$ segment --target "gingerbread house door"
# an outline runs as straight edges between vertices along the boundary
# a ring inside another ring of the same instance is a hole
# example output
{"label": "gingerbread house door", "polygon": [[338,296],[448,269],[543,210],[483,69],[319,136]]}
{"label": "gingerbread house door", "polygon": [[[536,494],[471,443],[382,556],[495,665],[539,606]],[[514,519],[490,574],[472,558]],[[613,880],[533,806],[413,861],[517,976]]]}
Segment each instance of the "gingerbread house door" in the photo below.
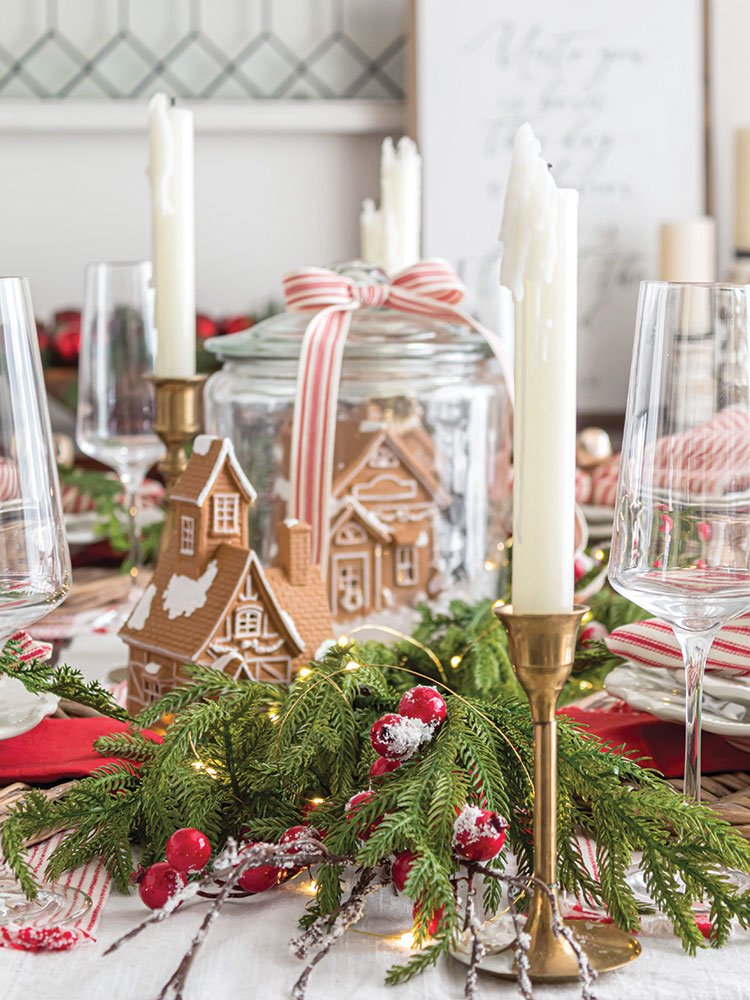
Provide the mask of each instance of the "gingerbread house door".
{"label": "gingerbread house door", "polygon": [[361,611],[366,612],[371,606],[369,554],[367,551],[334,554],[332,558],[331,596],[332,612],[335,618],[337,613],[354,614]]}

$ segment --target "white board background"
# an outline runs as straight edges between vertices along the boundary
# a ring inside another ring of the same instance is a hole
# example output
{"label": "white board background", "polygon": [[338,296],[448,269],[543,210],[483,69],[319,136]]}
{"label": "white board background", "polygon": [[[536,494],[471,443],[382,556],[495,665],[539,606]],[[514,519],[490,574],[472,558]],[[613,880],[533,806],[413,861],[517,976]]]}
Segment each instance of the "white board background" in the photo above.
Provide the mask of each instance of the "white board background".
{"label": "white board background", "polygon": [[497,240],[513,138],[518,125],[528,119],[542,143],[559,185],[576,187],[580,193],[579,294],[579,412],[615,413],[624,411],[639,280],[656,276],[659,223],[702,213],[704,185],[704,131],[701,0],[630,0],[626,3],[574,0],[416,0],[416,105],[418,138],[425,165],[424,254],[449,257],[470,288],[470,306],[490,325],[498,326],[502,314],[497,287],[500,250]]}

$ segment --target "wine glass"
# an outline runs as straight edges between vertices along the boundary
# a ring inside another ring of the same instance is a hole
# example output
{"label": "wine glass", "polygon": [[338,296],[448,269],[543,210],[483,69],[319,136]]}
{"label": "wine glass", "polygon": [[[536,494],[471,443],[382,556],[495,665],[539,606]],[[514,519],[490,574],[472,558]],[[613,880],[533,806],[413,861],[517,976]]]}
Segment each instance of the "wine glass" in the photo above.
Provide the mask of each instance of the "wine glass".
{"label": "wine glass", "polygon": [[684,795],[700,800],[700,741],[702,682],[709,647],[722,625],[750,610],[750,412],[747,393],[750,286],[648,282],[641,283],[609,566],[609,581],[618,592],[670,624],[683,653],[686,675],[686,730]]}
{"label": "wine glass", "polygon": [[128,513],[129,561],[132,581],[131,598],[137,594],[137,578],[142,567],[138,513],[138,495],[148,469],[165,455],[164,445],[152,430],[154,411],[154,390],[147,376],[153,374],[156,351],[156,333],[153,320],[153,296],[150,261],[89,264],[86,269],[80,357],[76,439],[83,452],[115,470],[122,484]]}
{"label": "wine glass", "polygon": [[[19,629],[24,629],[58,606],[68,593],[71,583],[71,566],[65,531],[56,465],[32,306],[27,281],[22,278],[0,278],[0,646]],[[92,903],[85,893],[62,886],[45,886],[33,903],[27,900],[12,877],[4,877],[0,879],[0,923],[63,923],[84,911]],[[18,731],[21,682],[4,675],[0,679],[0,728],[10,733]]]}

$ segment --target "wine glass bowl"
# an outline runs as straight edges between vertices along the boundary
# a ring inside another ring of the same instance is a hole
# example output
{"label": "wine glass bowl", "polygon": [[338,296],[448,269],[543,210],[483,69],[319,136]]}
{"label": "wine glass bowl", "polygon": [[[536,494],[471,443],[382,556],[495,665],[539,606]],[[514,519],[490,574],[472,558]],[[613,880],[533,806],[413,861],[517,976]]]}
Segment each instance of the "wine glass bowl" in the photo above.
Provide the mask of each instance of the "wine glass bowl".
{"label": "wine glass bowl", "polygon": [[137,520],[137,497],[148,469],[165,455],[164,445],[153,431],[154,391],[148,376],[153,373],[156,353],[156,333],[153,320],[154,308],[150,261],[118,263],[94,263],[86,268],[79,375],[76,440],[83,453],[114,469],[123,486],[128,520],[131,575],[136,579],[140,566],[139,530]]}
{"label": "wine glass bowl", "polygon": [[[24,629],[58,606],[68,593],[71,583],[71,564],[66,538],[58,477],[32,306],[27,282],[21,278],[0,278],[0,646],[18,630]],[[27,900],[12,877],[0,875],[0,925],[57,925],[74,919],[91,906],[91,899],[82,891],[63,886],[42,886],[35,901]],[[26,730],[49,711],[49,706],[31,711],[32,723],[19,704],[19,695],[34,701],[16,678],[0,676],[0,732],[6,737]]]}
{"label": "wine glass bowl", "polygon": [[750,609],[750,408],[742,386],[747,384],[750,286],[712,285],[642,282],[640,294],[609,566],[609,579],[614,588],[635,603],[670,623],[683,651],[686,671],[686,733],[685,794],[698,799],[700,790],[700,703],[703,672],[710,645],[722,625]]}

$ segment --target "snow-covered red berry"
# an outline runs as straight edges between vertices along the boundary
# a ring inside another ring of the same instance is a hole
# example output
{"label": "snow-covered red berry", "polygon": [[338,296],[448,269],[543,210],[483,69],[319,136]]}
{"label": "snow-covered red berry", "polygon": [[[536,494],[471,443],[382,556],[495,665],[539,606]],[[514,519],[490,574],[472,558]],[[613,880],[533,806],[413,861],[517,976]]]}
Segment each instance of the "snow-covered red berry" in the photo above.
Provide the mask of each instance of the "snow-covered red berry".
{"label": "snow-covered red berry", "polygon": [[574,559],[574,581],[577,583],[585,577],[590,572],[594,565],[594,560],[585,553],[581,553]]}
{"label": "snow-covered red berry", "polygon": [[501,850],[505,841],[506,831],[506,824],[496,812],[466,804],[454,823],[452,846],[457,855],[467,861],[482,862],[494,858]]}
{"label": "snow-covered red berry", "polygon": [[604,640],[609,635],[608,631],[604,625],[597,621],[590,621],[581,629],[580,636],[580,640],[581,644]]}
{"label": "snow-covered red berry", "polygon": [[318,839],[319,835],[317,830],[310,826],[306,825],[299,825],[288,828],[282,835],[279,842],[287,848],[287,854],[295,854],[307,848],[311,839]]}
{"label": "snow-covered red berry", "polygon": [[393,884],[397,890],[401,892],[404,890],[407,877],[415,858],[414,854],[407,850],[400,853],[395,857],[391,867],[391,876]]}
{"label": "snow-covered red berry", "polygon": [[200,872],[206,867],[211,855],[211,846],[209,840],[200,830],[193,828],[181,828],[174,832],[167,841],[165,852],[167,862],[174,868],[184,874]]}
{"label": "snow-covered red berry", "polygon": [[423,743],[427,742],[432,736],[432,728],[420,720],[389,712],[373,723],[370,732],[371,745],[376,752],[390,760],[404,761],[414,755]]}
{"label": "snow-covered red berry", "polygon": [[247,869],[238,879],[238,886],[249,893],[261,893],[275,886],[279,881],[282,872],[281,868],[268,865],[263,865]]}
{"label": "snow-covered red berry", "polygon": [[374,780],[401,767],[401,761],[397,760],[390,760],[380,755],[373,763],[370,768],[369,773],[370,779]]}
{"label": "snow-covered red berry", "polygon": [[[357,793],[351,797],[345,806],[345,812],[349,819],[353,819],[362,806],[375,797],[375,792],[367,790]],[[380,820],[379,818],[364,828],[359,830],[359,835],[362,840],[367,840],[378,827]]]}
{"label": "snow-covered red berry", "polygon": [[419,685],[406,692],[401,698],[398,710],[401,715],[410,718],[417,719],[429,726],[436,728],[445,720],[447,710],[445,701],[439,692],[434,687]]}
{"label": "snow-covered red berry", "polygon": [[138,883],[138,890],[141,898],[145,905],[152,909],[161,909],[171,897],[184,887],[186,880],[183,874],[166,861],[153,864],[146,869]]}

